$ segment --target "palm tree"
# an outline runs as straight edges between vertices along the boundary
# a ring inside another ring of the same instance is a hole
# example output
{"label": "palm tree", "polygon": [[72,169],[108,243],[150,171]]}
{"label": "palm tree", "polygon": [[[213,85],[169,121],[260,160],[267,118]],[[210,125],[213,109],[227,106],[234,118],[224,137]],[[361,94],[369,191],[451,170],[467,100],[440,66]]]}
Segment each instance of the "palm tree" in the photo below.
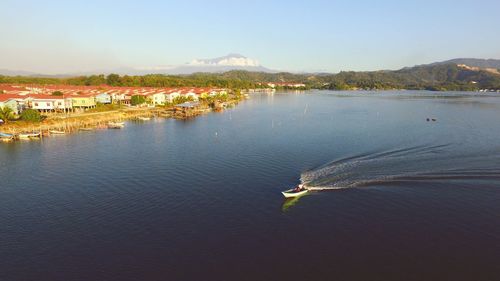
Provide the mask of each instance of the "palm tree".
{"label": "palm tree", "polygon": [[10,107],[6,106],[2,107],[0,107],[0,119],[1,119],[5,122],[13,118],[13,111]]}

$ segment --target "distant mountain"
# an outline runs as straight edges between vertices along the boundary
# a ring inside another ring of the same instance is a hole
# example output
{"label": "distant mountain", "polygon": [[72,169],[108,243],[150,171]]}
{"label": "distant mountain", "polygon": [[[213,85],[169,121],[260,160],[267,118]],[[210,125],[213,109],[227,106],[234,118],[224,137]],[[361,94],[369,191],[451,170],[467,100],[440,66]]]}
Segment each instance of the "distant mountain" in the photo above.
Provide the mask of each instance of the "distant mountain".
{"label": "distant mountain", "polygon": [[39,75],[39,74],[32,72],[26,71],[16,70],[0,69],[0,75],[11,76],[32,76]]}
{"label": "distant mountain", "polygon": [[268,72],[266,73],[277,72],[270,69],[266,68],[262,66],[249,66],[227,65],[206,65],[202,64],[198,65],[187,64],[183,65],[171,67],[166,67],[163,69],[143,69],[139,70],[135,69],[130,72],[141,75],[148,74],[161,74],[180,75],[184,75],[196,73],[221,73],[230,71],[235,70],[243,70],[253,72]]}
{"label": "distant mountain", "polygon": [[449,64],[466,65],[470,67],[487,68],[500,69],[500,60],[496,59],[485,59],[463,58],[456,58],[458,59],[453,59],[441,62],[432,63],[431,65],[445,64]]}
{"label": "distant mountain", "polygon": [[263,72],[270,73],[277,72],[261,65],[258,61],[239,54],[231,54],[221,57],[209,59],[196,59],[188,63],[180,65],[173,65],[145,67],[125,67],[106,69],[100,69],[93,71],[70,73],[51,74],[49,75],[26,71],[15,71],[4,69],[0,69],[0,75],[9,76],[25,76],[48,77],[59,77],[84,76],[100,74],[105,74],[105,75],[113,73],[123,75],[138,75],[157,74],[180,75],[185,75],[202,72],[205,73],[221,73],[234,70],[243,70],[253,72]]}
{"label": "distant mountain", "polygon": [[251,59],[239,54],[229,54],[229,55],[221,57],[210,59],[196,59],[191,62],[190,65],[197,66],[222,66],[253,67],[258,67],[262,65],[256,60]]}
{"label": "distant mountain", "polygon": [[239,54],[228,54],[230,55],[209,59],[195,59],[189,63],[181,65],[169,66],[165,66],[145,67],[137,68],[121,69],[114,73],[123,74],[143,75],[146,74],[159,74],[184,75],[202,72],[205,73],[221,73],[234,70],[244,70],[254,72],[276,72],[261,65],[258,61]]}

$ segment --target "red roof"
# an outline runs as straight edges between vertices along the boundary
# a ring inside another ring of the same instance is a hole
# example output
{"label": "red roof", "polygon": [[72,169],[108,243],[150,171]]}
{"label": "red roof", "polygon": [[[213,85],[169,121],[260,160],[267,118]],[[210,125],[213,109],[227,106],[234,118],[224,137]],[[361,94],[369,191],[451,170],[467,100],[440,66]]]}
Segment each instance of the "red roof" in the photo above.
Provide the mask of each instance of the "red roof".
{"label": "red roof", "polygon": [[[198,95],[204,92],[209,92],[217,89],[206,87],[202,87],[198,88],[194,87],[119,87],[113,87],[105,85],[97,86],[83,86],[63,85],[24,85],[0,84],[0,89],[7,93],[4,94],[28,94],[30,97],[40,99],[58,99],[76,97],[84,97],[95,96],[101,93],[115,94],[119,95],[123,94],[131,96],[132,95],[151,95],[157,93],[163,93],[167,94],[177,92],[184,94],[191,92]],[[51,96],[54,91],[59,91],[63,93],[64,96]],[[28,96],[20,96],[17,98],[25,98]],[[30,88],[26,90],[25,86]]]}
{"label": "red roof", "polygon": [[0,94],[0,102],[2,102],[12,99],[20,99],[25,98],[25,97],[13,94]]}
{"label": "red roof", "polygon": [[64,99],[69,97],[58,96],[46,95],[38,94],[40,95],[30,95],[31,98],[39,100],[45,100],[49,99],[51,100]]}

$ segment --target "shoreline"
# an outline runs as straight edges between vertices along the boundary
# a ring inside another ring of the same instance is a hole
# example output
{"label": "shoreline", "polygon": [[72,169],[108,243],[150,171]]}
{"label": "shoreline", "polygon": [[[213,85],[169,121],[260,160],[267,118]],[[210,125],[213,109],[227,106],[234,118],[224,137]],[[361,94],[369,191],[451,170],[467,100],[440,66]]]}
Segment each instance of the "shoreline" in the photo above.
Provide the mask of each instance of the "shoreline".
{"label": "shoreline", "polygon": [[0,126],[0,132],[13,135],[12,139],[6,138],[0,138],[0,140],[9,141],[19,139],[19,134],[28,133],[39,133],[41,137],[46,137],[51,135],[51,131],[56,131],[62,134],[68,134],[88,130],[103,129],[108,128],[109,123],[120,122],[127,120],[136,120],[140,121],[143,118],[171,118],[183,120],[194,118],[198,116],[212,112],[220,112],[227,108],[236,106],[242,99],[232,99],[227,101],[222,105],[212,107],[202,102],[198,107],[189,109],[180,109],[175,106],[163,107],[152,107],[122,108],[114,110],[99,112],[91,112],[71,115],[67,116],[64,114],[54,114],[47,117],[48,118],[38,123],[16,120],[18,121],[10,121],[6,124]]}

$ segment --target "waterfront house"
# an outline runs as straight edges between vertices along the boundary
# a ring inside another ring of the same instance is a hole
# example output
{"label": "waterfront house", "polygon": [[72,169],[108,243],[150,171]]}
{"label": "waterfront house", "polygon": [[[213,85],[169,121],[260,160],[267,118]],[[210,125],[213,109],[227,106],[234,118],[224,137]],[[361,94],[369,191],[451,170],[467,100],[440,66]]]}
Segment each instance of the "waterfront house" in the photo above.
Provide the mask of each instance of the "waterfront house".
{"label": "waterfront house", "polygon": [[169,89],[171,90],[167,90],[165,94],[165,100],[170,103],[171,103],[175,100],[174,99],[180,96],[180,91],[177,89]]}
{"label": "waterfront house", "polygon": [[147,96],[149,100],[149,102],[153,105],[164,105],[166,101],[165,93],[162,91],[158,92],[156,92],[148,93]]}
{"label": "waterfront house", "polygon": [[20,95],[15,95],[13,96],[15,97],[11,98],[17,102],[17,114],[19,114],[24,110],[29,107],[29,104],[32,99],[30,96]]}
{"label": "waterfront house", "polygon": [[85,110],[93,108],[97,107],[96,106],[96,100],[93,94],[78,94],[80,95],[71,96],[72,105],[74,110]]}
{"label": "waterfront house", "polygon": [[112,102],[112,98],[110,94],[106,93],[100,93],[95,96],[96,103],[103,104],[111,104]]}
{"label": "waterfront house", "polygon": [[71,110],[72,106],[72,102],[71,98],[61,96],[43,95],[34,95],[30,96],[29,105],[32,109],[37,110],[41,112],[48,112],[67,111]]}
{"label": "waterfront house", "polygon": [[123,94],[123,99],[120,100],[120,104],[126,105],[130,106],[131,105],[131,101],[132,95],[130,94],[125,94],[124,96]]}
{"label": "waterfront house", "polygon": [[224,89],[209,89],[208,92],[208,96],[214,97],[215,96],[223,96],[227,95],[227,91]]}
{"label": "waterfront house", "polygon": [[195,109],[199,107],[200,105],[200,103],[198,102],[184,102],[184,103],[176,105],[175,107],[182,110],[189,109]]}
{"label": "waterfront house", "polygon": [[123,104],[126,99],[126,94],[129,92],[126,90],[113,90],[109,92],[108,92],[111,98],[112,103],[121,104]]}
{"label": "waterfront house", "polygon": [[19,114],[20,110],[20,108],[17,99],[20,96],[9,94],[0,94],[0,108],[6,107],[10,108],[13,112],[15,114]]}
{"label": "waterfront house", "polygon": [[202,106],[200,102],[189,101],[184,103],[182,103],[174,106],[174,117],[183,119],[185,118],[194,116],[199,114],[203,111]]}
{"label": "waterfront house", "polygon": [[194,89],[183,89],[185,90],[181,90],[180,95],[186,98],[190,99],[194,101],[198,101],[198,96]]}

